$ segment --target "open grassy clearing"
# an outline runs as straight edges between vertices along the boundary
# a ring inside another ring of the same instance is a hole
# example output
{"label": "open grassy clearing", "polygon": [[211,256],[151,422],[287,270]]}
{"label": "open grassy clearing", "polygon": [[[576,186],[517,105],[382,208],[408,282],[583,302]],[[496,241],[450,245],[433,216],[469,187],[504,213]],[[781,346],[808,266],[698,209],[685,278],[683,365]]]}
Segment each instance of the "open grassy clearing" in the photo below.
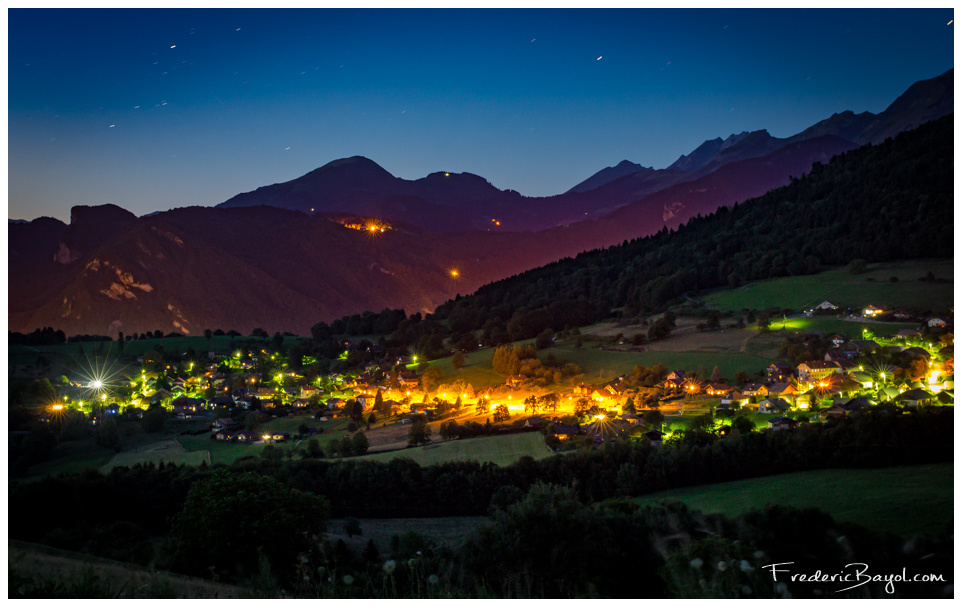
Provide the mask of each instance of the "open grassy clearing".
{"label": "open grassy clearing", "polygon": [[433,442],[425,446],[394,451],[367,454],[353,459],[370,460],[384,462],[400,457],[409,458],[423,467],[453,461],[468,461],[491,462],[501,466],[507,466],[517,461],[524,456],[530,456],[536,459],[542,459],[553,455],[546,447],[543,436],[537,432],[524,433],[500,436],[482,437],[441,442],[435,433]]}
{"label": "open grassy clearing", "polygon": [[106,464],[100,468],[101,473],[108,474],[113,468],[122,466],[131,467],[137,464],[154,463],[155,465],[161,462],[179,465],[184,464],[196,466],[204,462],[210,464],[210,453],[205,451],[197,451],[189,452],[176,440],[166,440],[118,453]]}
{"label": "open grassy clearing", "polygon": [[843,469],[802,472],[710,485],[664,491],[637,498],[636,502],[647,506],[669,501],[680,501],[692,508],[708,513],[719,513],[735,516],[770,503],[802,508],[815,507],[824,510],[837,520],[856,523],[871,529],[895,533],[902,536],[934,534],[951,531],[953,519],[953,464],[940,464],[874,469]]}
{"label": "open grassy clearing", "polygon": [[660,363],[671,369],[696,370],[703,367],[709,374],[716,364],[724,377],[732,377],[737,371],[744,371],[750,374],[765,368],[771,361],[756,355],[743,352],[720,353],[702,352],[677,352],[657,351],[635,352],[616,352],[587,347],[577,348],[564,345],[549,350],[558,358],[574,362],[586,370],[584,381],[595,381],[607,379],[631,372],[636,364],[651,366]]}
{"label": "open grassy clearing", "polygon": [[[954,260],[936,259],[869,264],[867,271],[861,274],[852,274],[844,267],[812,275],[780,278],[750,283],[738,288],[718,290],[697,297],[710,306],[724,310],[787,308],[797,310],[816,305],[826,300],[840,306],[862,307],[871,304],[884,307],[905,307],[944,312],[953,307],[954,285]],[[937,279],[948,279],[946,283],[919,282],[930,270]],[[899,280],[894,283],[889,280],[894,276]]]}
{"label": "open grassy clearing", "polygon": [[80,473],[90,469],[97,469],[106,464],[113,458],[114,452],[110,449],[97,445],[92,438],[82,440],[66,442],[58,446],[54,454],[54,458],[49,461],[40,463],[30,467],[23,481],[32,481],[51,476]]}

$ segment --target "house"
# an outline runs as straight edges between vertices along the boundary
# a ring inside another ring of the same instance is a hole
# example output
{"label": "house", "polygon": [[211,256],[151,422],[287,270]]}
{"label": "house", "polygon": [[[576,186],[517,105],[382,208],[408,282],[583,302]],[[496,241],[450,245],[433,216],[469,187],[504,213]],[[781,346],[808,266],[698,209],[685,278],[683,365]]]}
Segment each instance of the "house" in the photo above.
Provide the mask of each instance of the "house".
{"label": "house", "polygon": [[790,376],[792,375],[793,369],[788,363],[781,361],[777,361],[768,365],[766,369],[767,376],[769,381],[782,382],[787,381]]}
{"label": "house", "polygon": [[842,335],[838,334],[834,334],[828,338],[835,348],[840,346],[848,340],[848,338]]}
{"label": "house", "polygon": [[525,420],[524,427],[531,428],[539,428],[545,424],[544,418],[537,416],[532,416]]}
{"label": "house", "polygon": [[877,395],[877,400],[880,402],[894,402],[900,393],[898,389],[890,386],[880,389]]}
{"label": "house", "polygon": [[104,411],[105,415],[118,415],[120,411],[120,407],[117,403],[112,403],[106,407]]}
{"label": "house", "polygon": [[222,407],[220,406],[230,408],[236,405],[234,398],[230,396],[219,396],[209,400],[208,405],[213,408],[214,407]]}
{"label": "house", "polygon": [[934,395],[930,392],[922,388],[914,388],[902,393],[895,399],[896,402],[904,405],[910,407],[926,406],[927,405],[932,404]]}
{"label": "house", "polygon": [[769,395],[770,391],[767,385],[759,383],[749,383],[742,386],[740,392],[747,397],[759,397],[757,396],[765,397]]}
{"label": "house", "polygon": [[824,301],[813,308],[815,310],[821,311],[834,310],[838,309],[838,306],[828,301]]}
{"label": "house", "polygon": [[297,395],[303,398],[310,398],[321,391],[310,384],[304,384],[301,388],[300,393]]}
{"label": "house", "polygon": [[869,401],[863,397],[848,399],[836,399],[829,408],[821,412],[819,415],[822,420],[826,420],[830,418],[844,417],[858,414],[862,410],[870,406]]}
{"label": "house", "polygon": [[666,380],[670,380],[678,382],[683,383],[686,378],[686,374],[685,371],[677,370],[673,371],[666,376]]}
{"label": "house", "polygon": [[847,343],[851,344],[854,348],[856,353],[861,354],[871,350],[875,350],[881,347],[879,344],[873,340],[853,340]]}
{"label": "house", "polygon": [[769,420],[769,428],[772,430],[782,430],[795,428],[799,422],[795,420],[781,416]]}
{"label": "house", "polygon": [[791,405],[783,399],[775,397],[771,397],[758,402],[758,412],[767,414],[776,413],[787,411],[791,408]]}
{"label": "house", "polygon": [[650,430],[642,435],[651,442],[653,446],[659,446],[662,444],[665,433],[657,430]]}
{"label": "house", "polygon": [[222,418],[216,420],[212,425],[212,429],[216,431],[221,429],[238,427],[240,425],[233,420],[228,418]]}
{"label": "house", "polygon": [[408,389],[417,388],[419,384],[418,376],[412,372],[400,372],[397,378],[399,385],[403,388]]}
{"label": "house", "polygon": [[838,395],[844,397],[851,397],[863,389],[862,384],[847,376],[837,374],[818,381],[816,385],[816,391],[822,396]]}
{"label": "house", "polygon": [[685,382],[685,379],[678,379],[666,378],[657,386],[667,390],[672,390],[681,389]]}
{"label": "house", "polygon": [[524,376],[517,375],[513,376],[509,376],[505,382],[506,386],[511,387],[516,387],[522,383],[523,383],[525,379]]}
{"label": "house", "polygon": [[895,334],[895,339],[902,340],[913,340],[921,337],[918,331],[914,329],[902,329]]}
{"label": "house", "polygon": [[326,400],[326,405],[328,409],[336,410],[342,408],[346,403],[345,399],[341,398],[330,398]]}
{"label": "house", "polygon": [[863,317],[869,318],[873,318],[880,315],[884,313],[883,309],[870,304],[870,305],[863,309],[862,312]]}
{"label": "house", "polygon": [[921,357],[926,359],[927,361],[931,359],[931,355],[926,349],[919,347],[910,347],[903,350],[901,354],[909,356],[913,358]]}
{"label": "house", "polygon": [[216,429],[211,435],[211,439],[225,441],[230,441],[237,440],[237,434],[243,431],[242,427],[236,426],[233,427]]}
{"label": "house", "polygon": [[776,382],[771,385],[768,390],[768,396],[778,396],[788,400],[793,400],[799,393],[798,389],[790,382]]}
{"label": "house", "polygon": [[627,389],[624,385],[614,382],[602,386],[592,391],[590,397],[592,400],[599,401],[606,399],[612,399],[617,398],[625,393]]}
{"label": "house", "polygon": [[244,442],[254,442],[258,441],[263,440],[263,435],[261,432],[254,430],[239,430],[235,435],[237,440]]}
{"label": "house", "polygon": [[616,423],[621,420],[610,421],[604,418],[597,420],[586,428],[586,434],[596,442],[603,442],[615,439],[621,434],[621,424]]}
{"label": "house", "polygon": [[630,413],[626,413],[621,416],[621,419],[633,426],[640,424],[641,421],[640,418],[635,415]]}
{"label": "house", "polygon": [[954,390],[944,389],[935,396],[935,402],[941,405],[945,405],[954,406]]}
{"label": "house", "polygon": [[726,394],[732,390],[732,387],[722,383],[709,383],[706,389],[706,393],[711,396],[722,396]]}
{"label": "house", "polygon": [[858,370],[849,373],[849,377],[860,384],[862,388],[872,388],[874,385],[874,380],[869,372]]}
{"label": "house", "polygon": [[823,359],[827,362],[838,364],[844,361],[850,361],[849,355],[844,351],[838,348],[834,348],[827,351]]}
{"label": "house", "polygon": [[369,407],[373,405],[376,399],[376,394],[375,396],[365,395],[360,395],[355,398],[361,405],[361,406],[365,408]]}
{"label": "house", "polygon": [[569,440],[578,436],[581,434],[579,426],[556,423],[551,428],[551,432],[561,441]]}
{"label": "house", "polygon": [[813,360],[804,362],[798,365],[797,370],[799,379],[805,382],[814,383],[838,371],[838,365],[824,361]]}
{"label": "house", "polygon": [[266,443],[277,443],[286,442],[290,437],[289,433],[270,432],[266,432],[261,436],[262,440]]}
{"label": "house", "polygon": [[736,391],[732,391],[721,397],[720,404],[723,406],[733,407],[734,406],[742,407],[748,405],[750,400],[748,396],[741,392]]}
{"label": "house", "polygon": [[297,408],[304,408],[310,405],[310,401],[305,398],[299,398],[292,401],[291,405]]}
{"label": "house", "polygon": [[927,326],[932,327],[944,327],[951,324],[951,320],[944,317],[931,317],[925,320]]}
{"label": "house", "polygon": [[203,399],[191,398],[183,396],[173,400],[171,403],[174,413],[182,413],[186,415],[204,411],[204,406],[205,402]]}

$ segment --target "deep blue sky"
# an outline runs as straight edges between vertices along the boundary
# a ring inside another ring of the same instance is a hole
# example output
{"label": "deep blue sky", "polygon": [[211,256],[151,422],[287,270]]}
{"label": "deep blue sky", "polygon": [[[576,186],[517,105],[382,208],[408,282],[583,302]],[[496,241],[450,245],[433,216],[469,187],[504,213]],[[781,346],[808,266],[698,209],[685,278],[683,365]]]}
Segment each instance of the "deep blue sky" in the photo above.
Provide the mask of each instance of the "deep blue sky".
{"label": "deep blue sky", "polygon": [[531,195],[559,194],[604,167],[625,159],[662,169],[707,139],[765,127],[776,137],[787,137],[838,111],[881,111],[913,82],[938,75],[954,66],[952,10],[425,10],[12,10],[8,11],[9,71],[9,217],[30,219],[45,215],[67,220],[72,205],[114,203],[139,214],[188,205],[213,205],[260,186],[293,179],[336,158],[366,155],[396,176],[412,180],[438,170],[479,174],[498,186]]}

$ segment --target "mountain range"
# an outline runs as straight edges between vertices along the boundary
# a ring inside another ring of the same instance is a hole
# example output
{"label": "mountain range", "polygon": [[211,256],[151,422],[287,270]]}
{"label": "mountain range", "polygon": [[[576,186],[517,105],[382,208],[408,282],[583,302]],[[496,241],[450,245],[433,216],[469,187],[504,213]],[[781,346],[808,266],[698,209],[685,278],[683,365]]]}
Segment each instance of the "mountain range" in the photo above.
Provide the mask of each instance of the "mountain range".
{"label": "mountain range", "polygon": [[305,332],[312,324],[369,309],[402,308],[429,312],[458,293],[470,293],[482,285],[561,258],[678,226],[696,216],[764,193],[861,144],[874,143],[953,111],[953,71],[915,84],[880,114],[841,112],[787,139],[774,138],[764,129],[709,140],[665,169],[648,168],[626,161],[600,171],[562,194],[539,198],[497,188],[481,177],[468,173],[435,172],[415,181],[397,178],[368,158],[354,157],[333,161],[299,178],[234,196],[216,207],[189,207],[138,217],[115,205],[73,207],[69,225],[51,218],[9,223],[9,327],[20,332],[51,325],[70,334],[163,331],[197,334],[207,328]]}

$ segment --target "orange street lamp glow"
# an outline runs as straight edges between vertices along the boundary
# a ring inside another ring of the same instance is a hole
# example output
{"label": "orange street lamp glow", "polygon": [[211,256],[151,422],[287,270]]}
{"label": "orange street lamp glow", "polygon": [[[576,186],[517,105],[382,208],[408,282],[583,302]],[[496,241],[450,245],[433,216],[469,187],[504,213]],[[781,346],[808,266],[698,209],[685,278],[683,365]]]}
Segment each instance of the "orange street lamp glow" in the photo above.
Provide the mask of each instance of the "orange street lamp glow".
{"label": "orange street lamp glow", "polygon": [[451,269],[450,272],[451,277],[455,278],[459,277],[459,271],[456,269]]}

